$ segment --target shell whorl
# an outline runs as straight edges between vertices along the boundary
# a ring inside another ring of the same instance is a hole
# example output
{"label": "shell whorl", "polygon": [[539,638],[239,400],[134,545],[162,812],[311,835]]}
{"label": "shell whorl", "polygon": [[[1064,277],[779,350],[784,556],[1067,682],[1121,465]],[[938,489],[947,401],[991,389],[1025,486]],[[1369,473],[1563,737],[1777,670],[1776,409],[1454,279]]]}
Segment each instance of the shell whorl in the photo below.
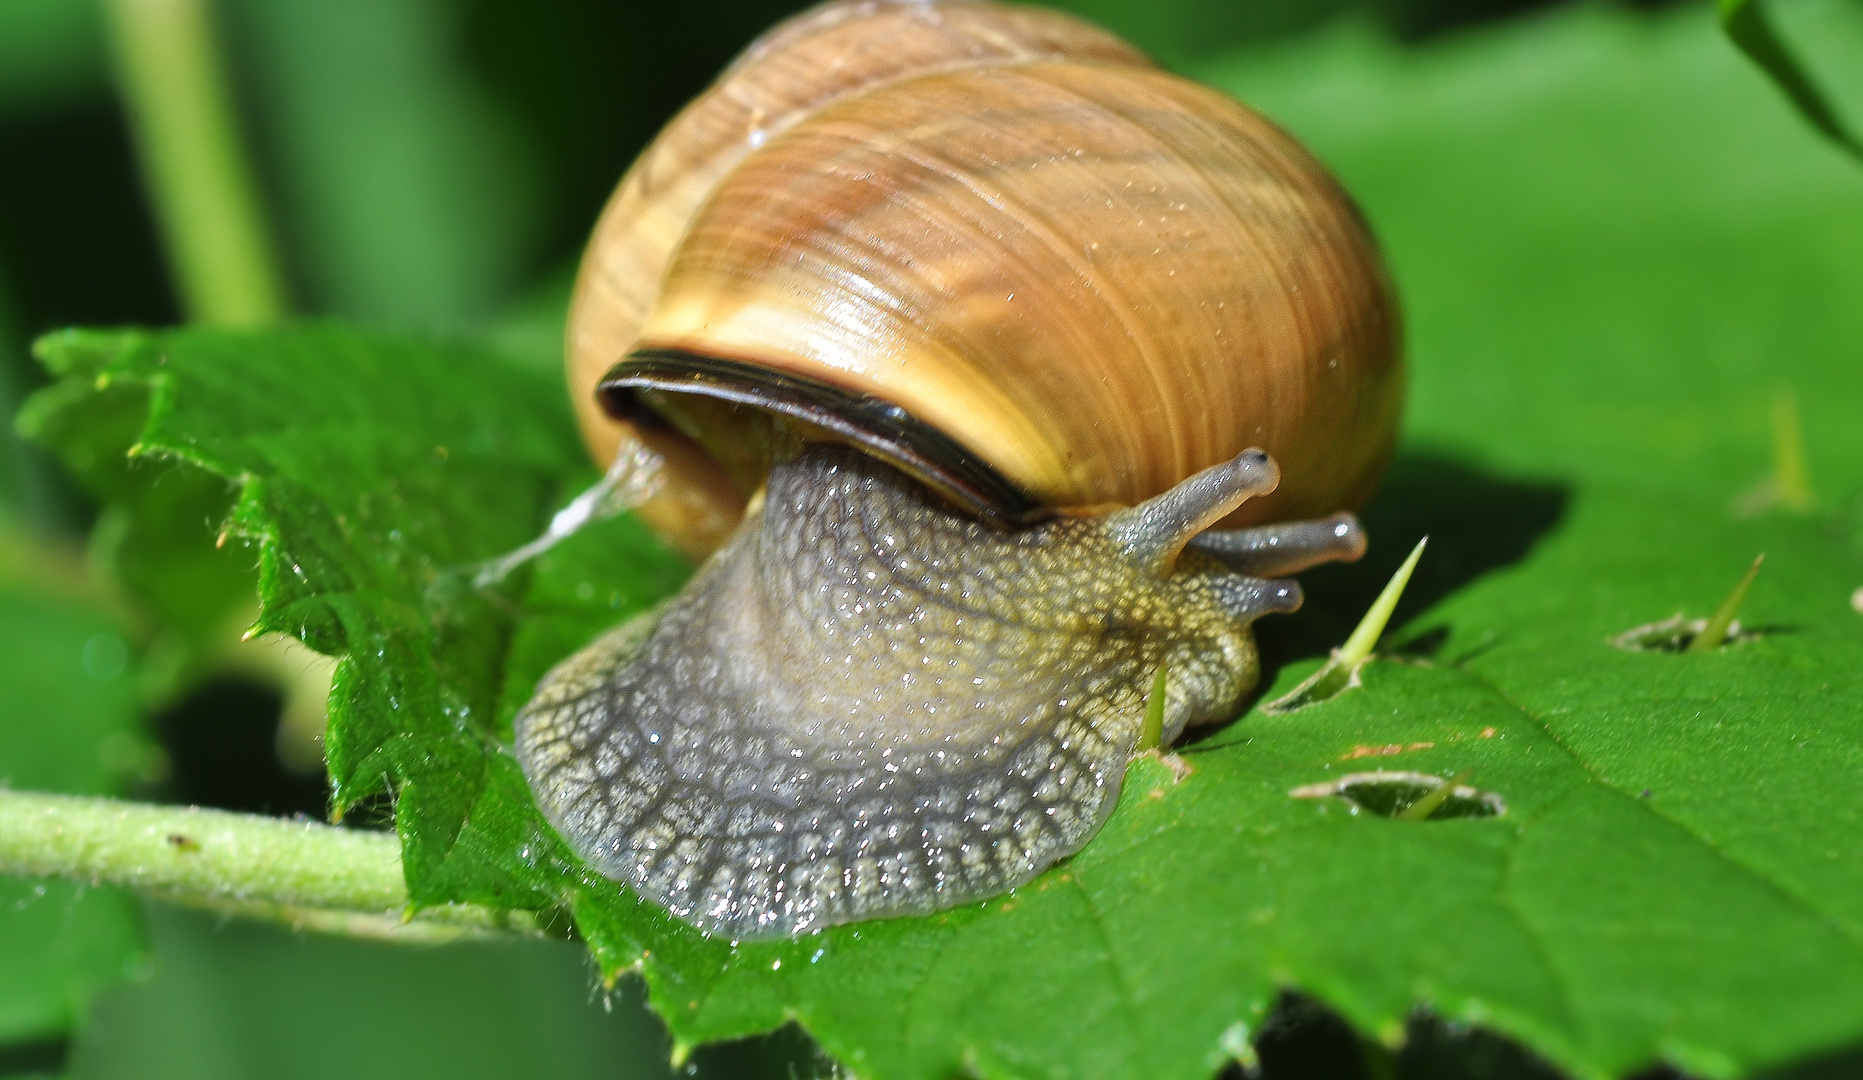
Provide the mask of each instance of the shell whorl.
{"label": "shell whorl", "polygon": [[[1057,13],[960,0],[949,3],[842,3],[821,8],[771,33],[670,126],[623,180],[586,255],[570,323],[572,386],[598,458],[618,430],[593,407],[595,382],[635,349],[706,356],[766,368],[895,405],[953,439],[1041,507],[1131,505],[1253,444],[1280,459],[1287,478],[1278,494],[1249,507],[1229,524],[1325,513],[1364,499],[1393,447],[1402,386],[1395,304],[1369,229],[1328,173],[1283,132],[1231,98],[1163,72],[1106,34]],[[691,469],[676,461],[697,487],[727,488],[698,455]]]}
{"label": "shell whorl", "polygon": [[836,101],[930,72],[1067,57],[1103,65],[1150,65],[1147,56],[1100,28],[1059,12],[976,0],[844,0],[821,5],[770,29],[732,62],[709,89],[679,113],[633,163],[603,210],[584,253],[573,296],[566,334],[567,374],[579,425],[596,461],[609,462],[625,431],[668,454],[675,483],[642,513],[670,539],[697,554],[719,546],[735,524],[735,510],[747,493],[736,489],[701,455],[657,432],[639,432],[603,413],[592,390],[611,366],[631,352],[659,295],[662,279],[693,216],[736,167],[773,138]]}

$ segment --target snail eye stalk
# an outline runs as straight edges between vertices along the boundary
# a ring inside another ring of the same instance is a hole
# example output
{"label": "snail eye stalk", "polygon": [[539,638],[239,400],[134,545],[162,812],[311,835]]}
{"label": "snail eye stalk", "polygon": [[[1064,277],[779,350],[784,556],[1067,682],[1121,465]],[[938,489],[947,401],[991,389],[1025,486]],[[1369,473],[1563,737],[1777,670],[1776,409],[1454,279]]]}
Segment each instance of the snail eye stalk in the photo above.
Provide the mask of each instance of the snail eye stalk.
{"label": "snail eye stalk", "polygon": [[1188,546],[1217,559],[1236,572],[1254,577],[1271,578],[1295,574],[1325,562],[1354,562],[1365,554],[1367,537],[1357,518],[1347,511],[1323,519],[1281,523],[1251,528],[1207,531],[1195,536]]}
{"label": "snail eye stalk", "polygon": [[1161,575],[1168,574],[1185,546],[1197,535],[1231,513],[1247,499],[1272,493],[1281,479],[1277,464],[1260,448],[1251,448],[1229,461],[1193,475],[1161,495],[1110,516],[1106,526],[1109,535],[1125,549],[1128,558],[1140,568]]}

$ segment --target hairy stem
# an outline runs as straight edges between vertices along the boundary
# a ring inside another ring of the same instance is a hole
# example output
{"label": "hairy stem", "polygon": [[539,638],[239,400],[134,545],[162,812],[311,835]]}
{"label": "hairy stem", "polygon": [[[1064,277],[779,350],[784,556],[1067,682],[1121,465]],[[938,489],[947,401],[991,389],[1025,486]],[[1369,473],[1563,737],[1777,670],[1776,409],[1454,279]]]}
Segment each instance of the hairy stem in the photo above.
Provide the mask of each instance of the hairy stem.
{"label": "hairy stem", "polygon": [[159,898],[221,912],[263,918],[311,930],[410,941],[435,941],[491,933],[540,933],[529,913],[455,904],[410,911],[396,838],[392,834],[343,829],[309,821],[295,821],[191,807],[160,806],[104,799],[0,790],[0,875],[65,878],[133,888]]}
{"label": "hairy stem", "polygon": [[106,0],[119,84],[135,132],[144,178],[160,220],[172,271],[189,317],[197,321],[221,325],[256,325],[275,321],[285,314],[285,290],[227,91],[227,78],[216,53],[209,0]]}

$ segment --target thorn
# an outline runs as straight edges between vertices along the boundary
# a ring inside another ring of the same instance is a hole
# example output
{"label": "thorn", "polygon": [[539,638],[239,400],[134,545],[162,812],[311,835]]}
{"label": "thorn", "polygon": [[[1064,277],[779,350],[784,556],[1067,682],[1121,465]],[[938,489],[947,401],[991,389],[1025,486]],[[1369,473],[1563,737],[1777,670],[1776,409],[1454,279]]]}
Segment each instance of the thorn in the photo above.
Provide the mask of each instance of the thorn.
{"label": "thorn", "polygon": [[1367,659],[1386,626],[1427,544],[1428,536],[1421,539],[1387,584],[1340,651],[1340,660],[1356,667]]}
{"label": "thorn", "polygon": [[1816,509],[1817,499],[1809,480],[1806,451],[1795,390],[1787,387],[1778,391],[1772,403],[1771,420],[1773,451],[1772,471],[1753,488],[1733,501],[1733,512],[1740,517],[1750,517],[1778,508],[1794,514],[1807,514]]}
{"label": "thorn", "polygon": [[1741,579],[1709,618],[1701,631],[1692,638],[1683,651],[1687,653],[1700,653],[1710,651],[1725,644],[1728,632],[1735,619],[1764,560],[1763,552],[1753,562]]}
{"label": "thorn", "polygon": [[1797,397],[1793,388],[1780,389],[1774,399],[1771,413],[1774,443],[1774,483],[1779,505],[1788,511],[1803,514],[1815,508],[1817,500],[1810,486]]}
{"label": "thorn", "polygon": [[1168,676],[1168,664],[1161,664],[1154,679],[1146,704],[1140,732],[1134,747],[1135,754],[1159,748],[1162,742],[1162,732],[1165,708]]}
{"label": "thorn", "polygon": [[1408,807],[1394,815],[1396,820],[1407,821],[1426,821],[1439,809],[1470,776],[1470,770],[1466,770],[1443,782]]}
{"label": "thorn", "polygon": [[1355,683],[1358,671],[1369,659],[1373,648],[1386,627],[1428,541],[1428,536],[1421,539],[1381,592],[1342,647],[1334,651],[1329,661],[1317,672],[1287,694],[1263,707],[1269,714],[1290,712],[1307,705],[1329,699]]}

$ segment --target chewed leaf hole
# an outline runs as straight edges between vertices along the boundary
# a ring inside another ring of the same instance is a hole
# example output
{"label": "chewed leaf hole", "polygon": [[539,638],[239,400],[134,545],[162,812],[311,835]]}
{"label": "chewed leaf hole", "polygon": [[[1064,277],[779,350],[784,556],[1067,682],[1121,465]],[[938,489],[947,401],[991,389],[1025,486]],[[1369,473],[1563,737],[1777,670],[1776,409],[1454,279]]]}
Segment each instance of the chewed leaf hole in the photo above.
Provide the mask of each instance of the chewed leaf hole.
{"label": "chewed leaf hole", "polygon": [[[1398,817],[1411,807],[1432,794],[1448,782],[1446,778],[1413,771],[1375,771],[1350,774],[1333,781],[1294,788],[1288,794],[1295,798],[1340,798],[1351,804],[1354,814],[1361,810],[1392,818]],[[1458,783],[1428,816],[1427,821],[1467,817],[1495,817],[1505,813],[1505,801],[1501,795]]]}
{"label": "chewed leaf hole", "polygon": [[1665,621],[1634,628],[1610,639],[1618,647],[1641,651],[1666,651],[1688,653],[1706,653],[1757,635],[1742,629],[1737,616],[1765,559],[1761,552],[1712,614],[1704,619],[1688,620],[1681,612]]}
{"label": "chewed leaf hole", "polygon": [[[1684,652],[1706,631],[1709,620],[1705,618],[1688,619],[1681,613],[1664,620],[1632,628],[1609,639],[1610,643],[1618,648],[1635,651]],[[1756,639],[1762,635],[1757,631],[1746,629],[1736,620],[1728,624],[1720,645],[1724,646]]]}

